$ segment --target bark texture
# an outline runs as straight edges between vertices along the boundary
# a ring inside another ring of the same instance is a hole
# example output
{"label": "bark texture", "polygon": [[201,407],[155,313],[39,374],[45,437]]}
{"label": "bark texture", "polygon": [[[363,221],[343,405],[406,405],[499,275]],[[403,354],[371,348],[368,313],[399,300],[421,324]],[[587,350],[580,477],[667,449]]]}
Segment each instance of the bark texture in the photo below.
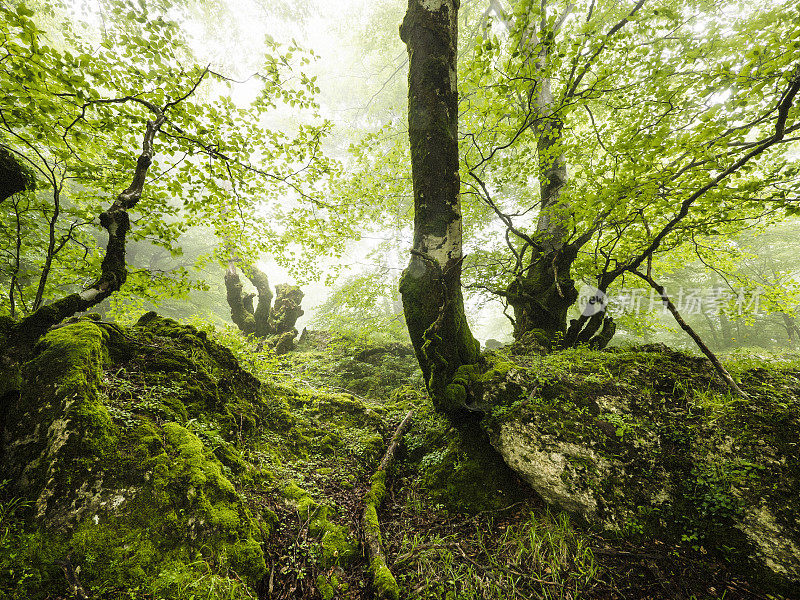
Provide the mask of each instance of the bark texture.
{"label": "bark texture", "polygon": [[456,65],[458,0],[409,0],[408,10],[400,30],[401,37],[409,49],[409,128],[415,208],[414,237],[411,261],[401,277],[400,288],[409,333],[431,397],[437,409],[447,413],[456,413],[464,409],[466,393],[451,382],[459,366],[475,363],[479,357],[479,344],[473,337],[466,321],[461,290],[462,244],[458,142],[458,95]]}

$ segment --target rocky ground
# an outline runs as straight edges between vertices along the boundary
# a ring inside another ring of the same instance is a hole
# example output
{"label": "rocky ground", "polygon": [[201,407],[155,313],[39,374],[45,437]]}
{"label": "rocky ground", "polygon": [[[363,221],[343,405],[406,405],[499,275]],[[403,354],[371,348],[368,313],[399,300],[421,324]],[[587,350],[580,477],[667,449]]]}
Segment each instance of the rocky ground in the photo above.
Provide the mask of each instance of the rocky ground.
{"label": "rocky ground", "polygon": [[456,428],[431,410],[412,354],[404,345],[347,339],[321,332],[305,334],[297,351],[277,358],[231,333],[200,331],[150,313],[130,329],[86,318],[48,333],[24,361],[1,365],[0,546],[0,598],[221,598],[371,598],[376,592],[365,572],[360,519],[370,478],[396,426],[410,408],[416,415],[387,486],[387,498],[379,515],[388,560],[404,598],[599,598],[794,598],[797,579],[798,436],[800,365],[795,361],[730,364],[753,400],[745,403],[730,398],[702,360],[661,348],[605,352],[578,351],[546,356],[511,347],[486,354],[485,364],[461,373],[484,412]]}

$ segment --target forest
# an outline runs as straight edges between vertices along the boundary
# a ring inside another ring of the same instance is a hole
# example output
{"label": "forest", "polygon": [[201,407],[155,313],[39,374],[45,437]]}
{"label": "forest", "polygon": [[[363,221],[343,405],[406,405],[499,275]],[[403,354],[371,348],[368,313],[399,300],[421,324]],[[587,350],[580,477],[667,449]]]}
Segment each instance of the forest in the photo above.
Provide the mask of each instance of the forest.
{"label": "forest", "polygon": [[0,0],[0,446],[0,600],[493,600],[800,600],[800,51],[800,4],[786,0]]}

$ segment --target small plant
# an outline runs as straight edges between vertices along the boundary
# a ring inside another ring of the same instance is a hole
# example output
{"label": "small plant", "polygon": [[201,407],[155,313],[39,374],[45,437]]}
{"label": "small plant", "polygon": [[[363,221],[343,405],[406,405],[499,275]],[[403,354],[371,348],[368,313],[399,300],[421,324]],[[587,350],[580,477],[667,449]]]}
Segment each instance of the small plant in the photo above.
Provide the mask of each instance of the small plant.
{"label": "small plant", "polygon": [[11,481],[5,480],[0,483],[0,551],[13,546],[13,540],[21,532],[21,523],[16,516],[32,503],[15,496],[5,500],[1,499]]}
{"label": "small plant", "polygon": [[615,426],[615,434],[620,441],[624,441],[626,436],[630,436],[634,430],[634,425],[623,415],[615,413],[606,413],[602,415],[602,419]]}

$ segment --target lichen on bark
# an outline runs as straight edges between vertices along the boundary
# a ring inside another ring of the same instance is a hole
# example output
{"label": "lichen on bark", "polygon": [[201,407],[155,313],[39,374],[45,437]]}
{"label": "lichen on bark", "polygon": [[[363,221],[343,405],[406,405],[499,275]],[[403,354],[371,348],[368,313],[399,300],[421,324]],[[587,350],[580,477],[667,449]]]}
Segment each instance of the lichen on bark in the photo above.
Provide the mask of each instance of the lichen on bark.
{"label": "lichen on bark", "polygon": [[458,95],[456,65],[458,0],[410,0],[400,34],[409,51],[409,128],[415,208],[414,239],[411,260],[401,279],[400,286],[409,333],[430,394],[436,407],[446,413],[455,415],[463,411],[466,392],[459,393],[452,389],[452,377],[460,366],[477,362],[479,358],[479,345],[472,335],[466,320],[461,289],[462,243],[458,141]]}

